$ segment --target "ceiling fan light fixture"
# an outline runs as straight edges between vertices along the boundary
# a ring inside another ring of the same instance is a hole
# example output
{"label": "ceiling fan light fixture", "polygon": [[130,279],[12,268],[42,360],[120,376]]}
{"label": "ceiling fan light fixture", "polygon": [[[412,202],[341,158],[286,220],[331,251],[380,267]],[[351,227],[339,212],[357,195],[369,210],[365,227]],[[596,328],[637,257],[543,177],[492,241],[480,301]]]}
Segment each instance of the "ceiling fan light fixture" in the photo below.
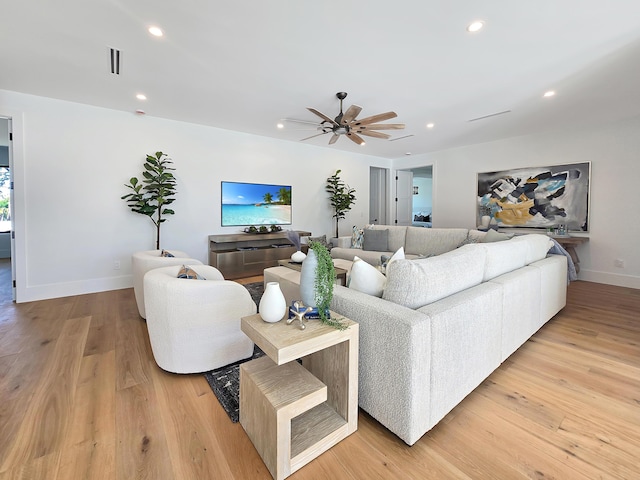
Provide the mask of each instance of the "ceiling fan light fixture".
{"label": "ceiling fan light fixture", "polygon": [[480,31],[484,26],[484,21],[480,20],[476,20],[471,23],[467,26],[467,31],[471,33],[474,33]]}

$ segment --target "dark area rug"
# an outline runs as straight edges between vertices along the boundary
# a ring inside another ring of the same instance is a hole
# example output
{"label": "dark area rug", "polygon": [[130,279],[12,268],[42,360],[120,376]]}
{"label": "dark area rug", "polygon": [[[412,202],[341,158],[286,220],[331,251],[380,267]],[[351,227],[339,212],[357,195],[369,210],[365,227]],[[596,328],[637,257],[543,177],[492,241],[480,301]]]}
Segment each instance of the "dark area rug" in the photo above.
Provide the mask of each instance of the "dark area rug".
{"label": "dark area rug", "polygon": [[[205,378],[216,396],[233,423],[237,423],[239,419],[239,373],[240,365],[245,362],[263,356],[264,352],[258,347],[254,345],[254,353],[251,357],[217,369],[204,373]],[[258,305],[263,292],[263,282],[257,282],[244,285],[249,291],[256,305]]]}

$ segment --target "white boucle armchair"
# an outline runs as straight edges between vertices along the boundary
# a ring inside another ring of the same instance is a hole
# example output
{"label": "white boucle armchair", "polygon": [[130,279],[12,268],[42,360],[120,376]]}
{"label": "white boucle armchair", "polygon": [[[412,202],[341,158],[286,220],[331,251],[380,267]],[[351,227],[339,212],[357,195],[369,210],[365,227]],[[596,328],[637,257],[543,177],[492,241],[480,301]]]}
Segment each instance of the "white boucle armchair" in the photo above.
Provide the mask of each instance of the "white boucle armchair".
{"label": "white boucle armchair", "polygon": [[254,344],[240,329],[241,317],[256,314],[257,308],[247,289],[238,283],[225,280],[217,269],[209,265],[195,264],[189,267],[206,280],[177,278],[181,265],[158,268],[147,272],[144,277],[145,305],[149,336],[155,362],[164,370],[175,373],[195,373],[208,371],[249,357],[253,354]]}
{"label": "white boucle armchair", "polygon": [[150,270],[157,268],[176,265],[191,264],[202,264],[199,260],[190,258],[187,253],[175,250],[169,250],[173,257],[165,257],[161,256],[162,250],[139,251],[132,255],[132,269],[134,288],[134,292],[139,313],[142,318],[146,318],[144,299],[143,279],[145,274]]}

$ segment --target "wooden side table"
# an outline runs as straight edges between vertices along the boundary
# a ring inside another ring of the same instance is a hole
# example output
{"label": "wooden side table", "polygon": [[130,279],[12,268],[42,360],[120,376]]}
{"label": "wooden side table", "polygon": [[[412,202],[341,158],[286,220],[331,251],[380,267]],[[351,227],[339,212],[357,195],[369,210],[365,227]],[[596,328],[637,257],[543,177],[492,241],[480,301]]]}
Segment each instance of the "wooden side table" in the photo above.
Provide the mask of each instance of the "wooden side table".
{"label": "wooden side table", "polygon": [[573,262],[576,269],[576,273],[580,272],[579,258],[575,249],[575,247],[584,243],[588,242],[589,238],[588,237],[558,236],[552,236],[552,238],[558,242],[569,254]]}
{"label": "wooden side table", "polygon": [[[358,324],[348,319],[343,320],[349,327],[342,332],[315,320],[308,322],[305,331],[283,321],[275,323],[264,322],[258,314],[241,319],[241,328],[267,355],[243,364],[240,368],[240,422],[272,475],[277,480],[284,479],[357,430],[358,400]],[[302,364],[296,362],[301,357]],[[332,312],[332,316],[340,317]]]}

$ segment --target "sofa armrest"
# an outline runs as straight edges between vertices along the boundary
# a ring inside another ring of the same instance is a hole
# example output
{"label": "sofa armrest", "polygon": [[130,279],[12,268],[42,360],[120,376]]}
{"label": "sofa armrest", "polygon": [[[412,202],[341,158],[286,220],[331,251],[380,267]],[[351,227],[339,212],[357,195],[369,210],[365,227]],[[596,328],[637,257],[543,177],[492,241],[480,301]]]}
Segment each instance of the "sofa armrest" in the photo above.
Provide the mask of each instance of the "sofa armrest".
{"label": "sofa armrest", "polygon": [[366,411],[410,445],[416,442],[429,428],[431,352],[431,322],[429,317],[417,311],[341,286],[335,286],[331,307],[333,311],[359,323],[360,333],[359,368],[359,405]]}

